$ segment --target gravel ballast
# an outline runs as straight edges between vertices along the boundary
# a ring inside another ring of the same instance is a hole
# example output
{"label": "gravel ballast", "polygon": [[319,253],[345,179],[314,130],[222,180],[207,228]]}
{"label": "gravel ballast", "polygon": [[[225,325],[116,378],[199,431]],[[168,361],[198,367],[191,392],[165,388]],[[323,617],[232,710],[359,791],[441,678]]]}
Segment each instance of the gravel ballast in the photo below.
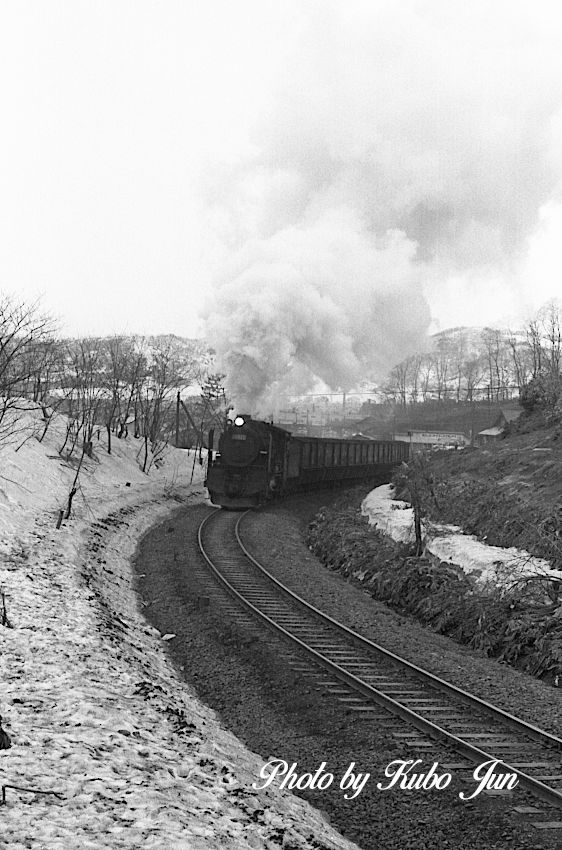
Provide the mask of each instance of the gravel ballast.
{"label": "gravel ballast", "polygon": [[[441,764],[460,761],[447,750],[416,753],[390,734],[400,728],[392,719],[367,721],[344,711],[341,705],[287,666],[277,648],[241,626],[225,623],[219,604],[204,612],[196,603],[203,590],[197,571],[201,561],[195,545],[195,531],[207,508],[196,506],[179,511],[173,519],[151,530],[142,541],[137,552],[136,567],[146,615],[161,632],[177,635],[169,644],[174,661],[187,682],[193,685],[201,698],[218,712],[223,723],[266,761],[274,757],[298,763],[298,772],[315,771],[323,761],[338,779],[353,761],[355,770],[372,774],[362,793],[347,802],[338,788],[300,793],[327,814],[335,827],[366,850],[401,848],[460,848],[464,850],[512,847],[558,847],[559,832],[532,829],[528,816],[513,814],[513,807],[532,803],[519,789],[509,800],[482,795],[468,804],[458,799],[459,790],[467,791],[467,777],[452,770],[453,781],[447,790],[377,790],[376,783],[384,779],[385,767],[395,759],[421,758],[426,772],[435,759]],[[243,536],[250,549],[279,579],[326,612],[375,641],[512,712],[560,733],[560,696],[557,691],[457,645],[376,602],[362,590],[325,569],[303,544],[306,524],[322,503],[322,497],[296,499],[261,513],[250,515],[244,519]],[[535,816],[535,820],[554,820],[553,814]]]}
{"label": "gravel ballast", "polygon": [[[459,644],[424,627],[407,614],[400,614],[374,599],[361,584],[343,580],[339,573],[327,570],[302,543],[307,522],[288,506],[281,506],[274,511],[248,516],[244,522],[244,538],[249,546],[277,578],[329,615],[408,660],[500,707],[562,738],[562,694],[560,690]],[[367,518],[363,522],[368,529]]]}

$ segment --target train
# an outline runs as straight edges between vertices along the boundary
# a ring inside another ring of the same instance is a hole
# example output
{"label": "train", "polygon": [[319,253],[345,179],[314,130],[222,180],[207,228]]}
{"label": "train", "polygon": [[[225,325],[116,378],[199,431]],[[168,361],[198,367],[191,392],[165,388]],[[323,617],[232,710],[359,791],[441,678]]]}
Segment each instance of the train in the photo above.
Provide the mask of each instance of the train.
{"label": "train", "polygon": [[352,484],[368,478],[379,484],[387,482],[394,467],[408,460],[409,446],[406,442],[362,439],[321,438],[296,435],[274,424],[255,419],[244,413],[228,423],[220,436],[217,453],[213,451],[214,434],[210,431],[207,472],[205,483],[212,503],[226,509],[236,510],[257,507],[290,494],[318,488]]}

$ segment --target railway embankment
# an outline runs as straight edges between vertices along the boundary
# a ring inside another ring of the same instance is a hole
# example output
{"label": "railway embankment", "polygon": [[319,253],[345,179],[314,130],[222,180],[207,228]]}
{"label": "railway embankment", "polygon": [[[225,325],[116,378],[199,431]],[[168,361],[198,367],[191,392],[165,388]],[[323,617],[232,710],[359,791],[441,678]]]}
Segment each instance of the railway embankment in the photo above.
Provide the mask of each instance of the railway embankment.
{"label": "railway embankment", "polygon": [[[481,573],[466,573],[455,559],[444,561],[426,549],[416,557],[414,544],[392,540],[388,535],[370,525],[361,510],[364,492],[356,493],[321,511],[309,527],[307,543],[329,569],[336,570],[368,591],[374,598],[414,617],[437,632],[557,685],[562,682],[562,597],[558,578],[519,568],[510,573],[508,561],[501,566],[502,582],[481,581]],[[479,540],[497,547],[518,547],[549,563],[554,569],[562,568],[562,497],[559,484],[562,470],[562,440],[559,426],[514,434],[494,446],[455,452],[441,452],[415,461],[396,472],[395,497],[417,499],[425,525],[452,523]],[[495,550],[490,548],[490,573],[497,568]]]}
{"label": "railway embankment", "polygon": [[[135,850],[140,847],[213,850],[280,847],[340,850],[351,847],[317,812],[287,792],[252,787],[264,763],[218,723],[215,715],[179,677],[168,661],[168,648],[176,638],[147,624],[143,615],[150,603],[140,600],[130,562],[138,540],[154,523],[167,521],[170,514],[205,507],[201,469],[187,453],[171,448],[162,467],[143,474],[138,464],[139,440],[115,440],[109,456],[102,431],[76,477],[79,460],[58,454],[68,428],[65,418],[56,416],[43,442],[33,436],[0,451],[0,723],[0,847],[12,850],[76,848]],[[70,517],[57,524],[74,482],[77,486]]]}
{"label": "railway embankment", "polygon": [[525,431],[532,423],[526,419],[517,431],[497,443],[474,449],[468,448],[461,451],[437,452],[416,466],[411,463],[405,475],[396,474],[397,496],[408,492],[413,484],[418,490],[422,512],[429,520],[459,525],[467,532],[490,544],[504,547],[515,546],[550,562],[552,567],[562,569],[562,491],[560,485],[562,470],[562,424]]}

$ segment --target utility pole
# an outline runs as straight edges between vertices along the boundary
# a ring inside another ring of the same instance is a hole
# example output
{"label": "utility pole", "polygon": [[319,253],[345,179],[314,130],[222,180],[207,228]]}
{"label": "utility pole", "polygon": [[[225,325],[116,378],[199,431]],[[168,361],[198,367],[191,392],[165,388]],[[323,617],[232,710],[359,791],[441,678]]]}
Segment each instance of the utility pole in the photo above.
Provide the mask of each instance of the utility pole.
{"label": "utility pole", "polygon": [[179,448],[179,434],[180,412],[180,392],[178,389],[177,393],[176,406],[175,435],[175,446]]}

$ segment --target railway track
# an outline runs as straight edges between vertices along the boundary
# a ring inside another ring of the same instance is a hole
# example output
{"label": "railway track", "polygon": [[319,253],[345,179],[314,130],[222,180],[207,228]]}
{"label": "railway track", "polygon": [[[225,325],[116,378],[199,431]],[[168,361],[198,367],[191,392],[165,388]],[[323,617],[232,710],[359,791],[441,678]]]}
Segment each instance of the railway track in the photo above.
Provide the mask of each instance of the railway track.
{"label": "railway track", "polygon": [[[430,751],[438,741],[463,756],[467,761],[443,767],[465,769],[496,760],[495,774],[517,774],[519,785],[550,806],[562,809],[562,739],[517,718],[395,655],[344,626],[312,606],[283,585],[256,561],[244,545],[240,529],[246,516],[218,510],[207,515],[199,527],[198,538],[200,550],[214,576],[235,600],[263,624],[287,640],[303,659],[301,671],[313,674],[318,684],[345,704],[349,710],[371,717],[382,708],[405,722],[404,731],[394,731],[392,735],[417,752]],[[508,793],[504,787],[491,788],[491,793]]]}

